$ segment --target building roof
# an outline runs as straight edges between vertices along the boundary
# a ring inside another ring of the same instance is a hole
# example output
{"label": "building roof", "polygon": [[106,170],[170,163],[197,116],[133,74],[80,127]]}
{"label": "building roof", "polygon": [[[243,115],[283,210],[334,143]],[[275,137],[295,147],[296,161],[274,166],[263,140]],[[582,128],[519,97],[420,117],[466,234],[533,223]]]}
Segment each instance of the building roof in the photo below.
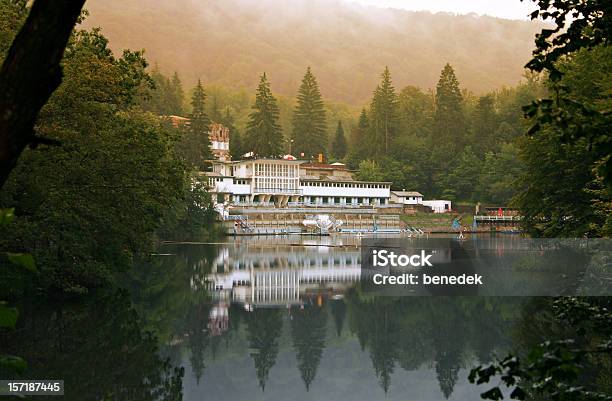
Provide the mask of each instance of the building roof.
{"label": "building roof", "polygon": [[306,169],[320,169],[341,170],[347,170],[346,165],[339,163],[328,164],[324,163],[307,163],[302,166],[302,167]]}
{"label": "building roof", "polygon": [[393,194],[399,197],[422,197],[424,196],[420,193],[415,191],[391,191]]}
{"label": "building roof", "polygon": [[306,162],[303,160],[287,160],[283,159],[263,158],[257,158],[253,159],[246,159],[226,161],[216,160],[210,160],[210,162],[221,164],[239,164],[243,163],[262,162],[272,162],[290,164],[301,164]]}
{"label": "building roof", "polygon": [[327,176],[320,179],[318,176],[299,176],[300,181],[307,181],[311,182],[315,181],[322,182],[330,182],[345,183],[368,184],[386,184],[390,185],[393,182],[373,181],[360,181],[338,177],[331,177]]}

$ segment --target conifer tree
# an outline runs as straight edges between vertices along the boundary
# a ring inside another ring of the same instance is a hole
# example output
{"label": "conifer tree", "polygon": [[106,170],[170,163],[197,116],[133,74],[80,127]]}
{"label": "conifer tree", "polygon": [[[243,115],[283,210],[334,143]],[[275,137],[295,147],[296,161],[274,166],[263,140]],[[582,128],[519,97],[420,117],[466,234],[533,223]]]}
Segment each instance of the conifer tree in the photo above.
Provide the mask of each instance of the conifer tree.
{"label": "conifer tree", "polygon": [[211,122],[215,122],[218,123],[222,122],[223,118],[223,116],[221,113],[220,107],[217,94],[212,99],[212,104],[210,110],[210,116]]}
{"label": "conifer tree", "polygon": [[223,116],[220,122],[229,129],[230,141],[230,153],[233,159],[239,159],[245,152],[243,148],[242,139],[240,134],[238,130],[235,125],[235,120],[234,116],[230,113],[230,109],[231,108],[227,107]]}
{"label": "conifer tree", "polygon": [[292,128],[293,149],[296,154],[304,153],[305,157],[315,156],[320,153],[326,154],[327,148],[326,115],[318,84],[315,77],[312,73],[310,67],[308,67],[298,91],[297,102],[293,115]]}
{"label": "conifer tree", "polygon": [[369,156],[380,157],[388,153],[391,142],[397,133],[398,127],[398,97],[392,84],[389,69],[385,67],[381,82],[376,89],[371,104],[370,117],[369,142],[371,152]]}
{"label": "conifer tree", "polygon": [[213,157],[209,135],[210,120],[205,112],[205,104],[206,94],[199,79],[198,83],[193,92],[192,97],[192,111],[190,115],[190,125],[185,131],[183,136],[180,142],[177,146],[179,154],[197,169],[203,170],[207,167],[206,160],[210,160]]}
{"label": "conifer tree", "polygon": [[253,110],[249,116],[246,133],[246,148],[259,156],[279,156],[282,152],[282,143],[283,141],[282,130],[278,122],[279,116],[279,109],[276,100],[271,92],[270,86],[265,73],[262,76],[257,90],[255,103],[252,107]]}
{"label": "conifer tree", "polygon": [[351,136],[351,150],[346,160],[348,165],[352,168],[357,168],[362,160],[366,159],[369,153],[366,144],[367,135],[369,130],[369,120],[365,108],[361,111],[357,127],[353,129]]}
{"label": "conifer tree", "polygon": [[347,150],[347,145],[345,136],[343,128],[341,121],[338,122],[336,133],[334,140],[332,144],[332,155],[335,159],[339,160],[345,157]]}
{"label": "conifer tree", "polygon": [[436,108],[435,113],[435,134],[439,140],[459,146],[463,144],[465,132],[465,124],[463,112],[463,99],[457,78],[451,65],[446,64],[441,73],[439,81],[436,88],[435,103]]}
{"label": "conifer tree", "polygon": [[169,94],[171,101],[171,113],[177,115],[182,115],[184,111],[183,103],[184,101],[184,93],[181,80],[177,72],[174,73],[170,82],[170,94]]}

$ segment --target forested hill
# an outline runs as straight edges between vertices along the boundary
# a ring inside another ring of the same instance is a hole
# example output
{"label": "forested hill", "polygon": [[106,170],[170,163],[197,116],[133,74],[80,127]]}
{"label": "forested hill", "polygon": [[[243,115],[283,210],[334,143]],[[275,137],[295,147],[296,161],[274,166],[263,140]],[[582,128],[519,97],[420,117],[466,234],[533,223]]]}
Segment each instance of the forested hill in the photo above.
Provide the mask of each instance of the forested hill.
{"label": "forested hill", "polygon": [[506,85],[514,85],[520,80],[525,62],[530,58],[534,37],[540,26],[536,22],[516,21],[470,15],[433,14],[362,6],[339,0],[89,0],[85,7],[91,12],[85,27],[100,26],[116,52],[125,48],[146,49],[148,59],[166,73],[178,72],[189,87],[200,77],[206,85],[217,84],[225,86],[255,88],[261,71],[269,73],[273,91],[293,97],[308,64],[318,78],[324,98],[361,105],[369,100],[386,64],[390,67],[397,87],[408,85],[433,88],[445,63],[451,62],[464,87],[479,94]]}

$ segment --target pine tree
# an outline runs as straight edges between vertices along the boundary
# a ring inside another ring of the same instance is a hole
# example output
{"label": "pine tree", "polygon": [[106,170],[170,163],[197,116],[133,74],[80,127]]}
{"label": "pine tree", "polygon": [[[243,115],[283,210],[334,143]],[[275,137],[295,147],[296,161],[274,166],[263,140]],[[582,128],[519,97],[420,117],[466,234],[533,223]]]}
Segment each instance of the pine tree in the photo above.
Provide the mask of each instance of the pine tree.
{"label": "pine tree", "polygon": [[451,65],[447,63],[442,71],[436,90],[435,101],[435,134],[438,140],[442,141],[449,144],[455,145],[455,148],[463,145],[465,133],[465,124],[463,112],[463,99],[457,78]]}
{"label": "pine tree", "polygon": [[341,121],[338,121],[338,124],[335,137],[332,146],[332,156],[337,160],[343,159],[347,152],[347,145],[345,136],[343,128]]}
{"label": "pine tree", "polygon": [[249,120],[247,126],[245,142],[248,150],[253,152],[259,156],[279,156],[282,152],[282,145],[283,139],[281,127],[278,122],[279,116],[279,110],[276,99],[272,95],[269,83],[265,73],[262,76],[257,90],[255,103],[252,107],[253,110],[249,116]]}
{"label": "pine tree", "polygon": [[205,112],[205,104],[206,94],[199,79],[198,83],[193,92],[191,106],[192,104],[192,112],[190,115],[190,123],[189,128],[185,130],[184,134],[180,142],[177,146],[179,154],[183,157],[197,169],[203,170],[207,167],[206,160],[210,160],[213,157],[209,135],[210,120]]}
{"label": "pine tree", "polygon": [[306,157],[314,156],[320,153],[326,154],[327,149],[326,114],[317,81],[310,68],[308,67],[299,89],[297,99],[297,104],[294,111],[292,124],[293,128],[292,132],[293,148],[296,154],[304,153]]}
{"label": "pine tree", "polygon": [[239,132],[235,126],[235,121],[234,116],[230,113],[230,109],[231,108],[227,107],[221,121],[222,124],[229,129],[230,141],[230,154],[233,159],[239,159],[245,152],[243,148],[242,140],[241,136]]}
{"label": "pine tree", "polygon": [[361,161],[367,158],[368,154],[368,150],[366,145],[369,128],[369,121],[365,107],[361,112],[357,126],[353,130],[351,136],[351,150],[346,160],[349,167],[354,169],[358,167]]}
{"label": "pine tree", "polygon": [[370,132],[369,136],[370,156],[380,157],[388,153],[391,142],[397,133],[398,127],[398,97],[392,84],[389,70],[386,66],[382,76],[381,84],[375,89],[370,108]]}
{"label": "pine tree", "polygon": [[182,115],[184,111],[183,103],[184,101],[184,93],[181,80],[177,72],[174,73],[170,82],[170,91],[169,95],[170,99],[171,114],[178,115]]}
{"label": "pine tree", "polygon": [[220,106],[218,101],[218,97],[216,94],[212,99],[212,105],[210,111],[210,118],[212,122],[216,122],[217,123],[222,122],[223,117],[221,113]]}
{"label": "pine tree", "polygon": [[499,138],[497,138],[496,132],[499,125],[499,119],[495,109],[494,100],[491,95],[479,97],[474,113],[472,128],[472,137],[469,142],[472,143],[477,154],[481,154],[498,149],[499,145]]}

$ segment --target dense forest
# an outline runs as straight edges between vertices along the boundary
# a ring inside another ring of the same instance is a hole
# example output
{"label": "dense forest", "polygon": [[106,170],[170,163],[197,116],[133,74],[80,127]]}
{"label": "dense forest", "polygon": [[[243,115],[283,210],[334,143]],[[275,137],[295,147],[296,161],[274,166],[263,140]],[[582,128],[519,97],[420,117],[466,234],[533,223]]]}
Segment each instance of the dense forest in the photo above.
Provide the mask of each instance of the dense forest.
{"label": "dense forest", "polygon": [[237,89],[255,90],[260,72],[266,71],[271,77],[272,89],[276,94],[293,97],[308,64],[315,70],[324,98],[359,106],[368,100],[385,65],[389,66],[399,87],[410,85],[428,89],[435,87],[441,68],[448,62],[454,66],[465,88],[477,94],[518,84],[522,76],[522,68],[532,49],[533,35],[543,27],[541,22],[514,21],[474,15],[435,14],[360,6],[348,1],[332,0],[303,0],[287,2],[282,0],[251,1],[247,0],[203,1],[184,0],[172,2],[153,0],[89,1],[85,4],[91,15],[85,23],[86,27],[101,27],[111,42],[111,48],[118,52],[125,48],[146,49],[147,58],[168,75],[177,70],[188,86],[193,86],[199,78],[208,84]]}

